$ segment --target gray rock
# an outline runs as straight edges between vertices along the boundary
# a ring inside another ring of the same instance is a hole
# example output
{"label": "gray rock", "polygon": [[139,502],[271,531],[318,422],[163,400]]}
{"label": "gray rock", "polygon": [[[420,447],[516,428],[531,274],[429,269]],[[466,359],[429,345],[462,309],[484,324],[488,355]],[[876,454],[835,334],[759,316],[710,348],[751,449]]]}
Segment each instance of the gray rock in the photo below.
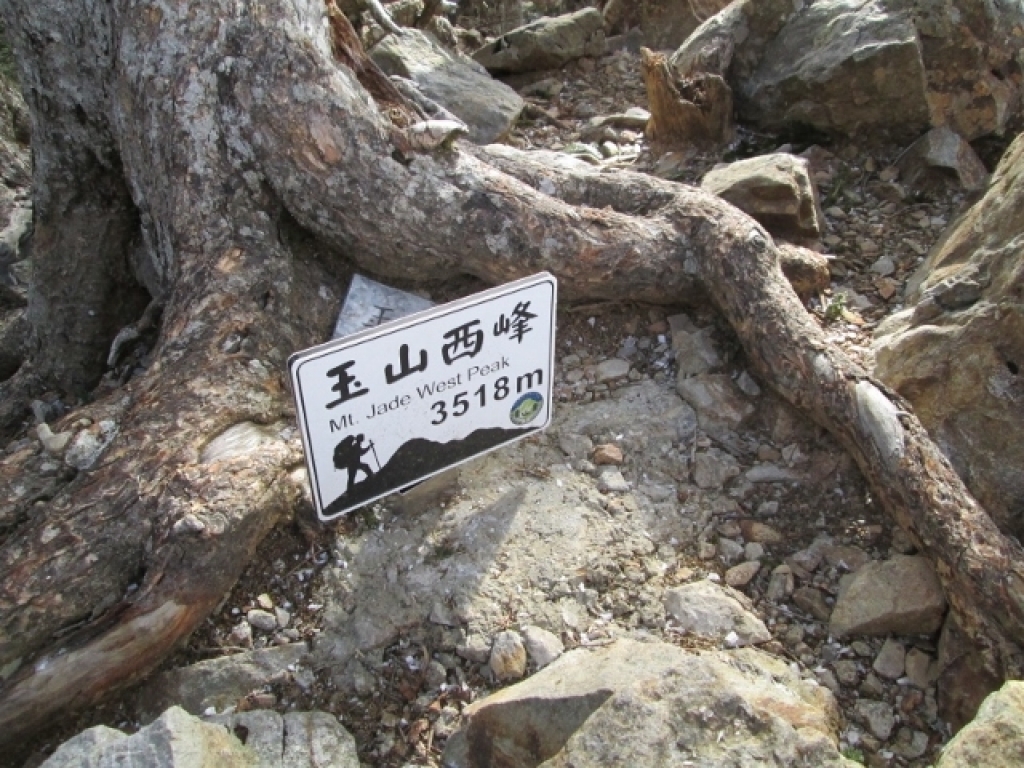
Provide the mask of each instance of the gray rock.
{"label": "gray rock", "polygon": [[935,768],[962,768],[968,766],[975,768],[1008,768],[1021,765],[1024,758],[1024,681],[1007,681],[1000,690],[988,696],[982,704],[974,720],[963,728],[944,749]]}
{"label": "gray rock", "polygon": [[834,694],[840,693],[840,686],[833,672],[826,668],[820,668],[815,670],[815,677],[821,685],[828,689]]}
{"label": "gray rock", "polygon": [[743,557],[744,551],[743,546],[737,542],[731,539],[723,537],[719,539],[717,548],[718,554],[724,564],[730,565],[737,562]]}
{"label": "gray rock", "polygon": [[126,739],[127,735],[120,731],[103,725],[99,725],[87,729],[72,737],[60,745],[54,753],[42,764],[42,768],[88,768],[99,764],[103,750],[111,744]]}
{"label": "gray rock", "polygon": [[816,541],[810,546],[803,550],[796,552],[787,559],[787,563],[808,573],[814,573],[824,560],[824,550],[827,545],[825,542]]}
{"label": "gray rock", "polygon": [[700,330],[694,323],[690,316],[684,313],[678,313],[667,318],[670,331],[673,337],[679,334],[691,334],[698,333]]}
{"label": "gray rock", "polygon": [[750,541],[744,545],[744,551],[743,556],[746,561],[758,561],[765,555],[765,550],[763,545],[754,541]]}
{"label": "gray rock", "polygon": [[253,628],[263,632],[271,632],[278,628],[278,624],[277,619],[273,613],[260,609],[252,609],[247,612],[246,619]]}
{"label": "gray rock", "polygon": [[495,637],[491,649],[489,659],[489,665],[492,671],[499,680],[508,680],[522,678],[526,671],[527,661],[527,653],[522,638],[518,632],[507,630],[498,633]]}
{"label": "gray rock", "polygon": [[896,271],[896,267],[891,257],[887,255],[883,255],[872,264],[870,268],[871,271],[883,277],[891,275]]}
{"label": "gray rock", "polygon": [[649,446],[668,441],[685,443],[692,440],[697,427],[696,412],[675,393],[652,381],[643,381],[636,385],[615,390],[610,399],[573,411],[566,411],[567,420],[562,430],[579,434],[609,434],[633,432],[644,435]]}
{"label": "gray rock", "polygon": [[[284,720],[280,714],[271,710],[255,710],[246,712],[214,716],[204,718],[206,722],[222,727],[231,733],[243,735],[246,748],[252,753],[252,766],[282,766],[282,758],[285,748]],[[304,767],[308,763],[296,763]]]}
{"label": "gray rock", "polygon": [[619,469],[612,467],[602,467],[598,479],[598,487],[602,492],[624,493],[629,491],[630,487]]}
{"label": "gray rock", "polygon": [[868,658],[873,656],[874,654],[871,644],[861,640],[858,640],[851,643],[850,646],[851,650],[860,658]]}
{"label": "gray rock", "polygon": [[505,137],[513,127],[525,104],[524,100],[510,87],[491,78],[478,64],[467,58],[450,52],[425,33],[414,29],[406,29],[402,35],[390,35],[371,50],[371,57],[385,73],[412,80],[424,96],[440,105],[464,122],[469,129],[469,139],[478,144],[493,143]]}
{"label": "gray rock", "polygon": [[784,600],[787,596],[793,593],[795,585],[795,580],[791,568],[787,565],[779,565],[773,571],[766,593],[767,599],[777,602]]}
{"label": "gray rock", "polygon": [[489,660],[491,652],[491,644],[482,635],[472,634],[467,637],[464,643],[457,646],[456,651],[457,655],[469,661],[477,663],[483,663]]}
{"label": "gray rock", "polygon": [[704,176],[700,187],[726,200],[758,221],[774,236],[789,240],[815,240],[821,235],[824,218],[820,205],[816,188],[809,175],[807,160],[785,153],[776,153],[742,160],[716,167]]}
{"label": "gray rock", "polygon": [[802,680],[781,661],[752,649],[694,655],[668,644],[620,640],[605,649],[571,651],[529,679],[472,704],[464,712],[464,727],[448,741],[441,761],[452,768],[483,768],[497,764],[493,757],[500,754],[503,766],[542,765],[546,768],[614,766],[658,766],[680,768],[685,765],[728,765],[740,753],[753,765],[770,764],[830,766],[854,766],[838,754],[834,741],[838,715],[831,692]]}
{"label": "gray rock", "polygon": [[820,621],[828,621],[830,615],[832,611],[831,607],[826,603],[823,593],[818,589],[811,587],[801,587],[793,592],[793,601],[799,608]]}
{"label": "gray rock", "polygon": [[210,660],[158,674],[142,686],[136,696],[136,706],[144,722],[150,720],[169,706],[179,705],[192,714],[200,715],[211,707],[219,711],[237,703],[238,699],[255,689],[262,687],[273,676],[304,662],[309,655],[305,643],[295,643]]}
{"label": "gray rock", "polygon": [[740,469],[737,461],[729,454],[714,448],[695,455],[693,475],[694,483],[702,489],[720,489],[731,479],[739,475]]}
{"label": "gray rock", "polygon": [[319,711],[287,713],[283,716],[274,711],[260,710],[210,718],[232,733],[245,733],[245,745],[255,756],[255,760],[247,764],[257,768],[360,768],[355,741],[333,715]]}
{"label": "gray rock", "polygon": [[699,541],[699,556],[701,560],[712,560],[717,554],[717,546],[714,542],[708,541]]}
{"label": "gray rock", "polygon": [[885,687],[881,680],[873,673],[868,673],[858,689],[859,693],[864,696],[877,698],[885,695]]}
{"label": "gray rock", "polygon": [[792,482],[801,480],[803,476],[799,472],[770,463],[762,463],[752,467],[743,475],[747,480],[752,483]]}
{"label": "gray rock", "polygon": [[833,666],[838,680],[842,685],[849,687],[854,687],[860,682],[860,671],[857,662],[847,659],[836,661]]}
{"label": "gray rock", "polygon": [[630,367],[630,362],[616,358],[610,358],[599,363],[596,369],[596,375],[598,383],[606,383],[624,378],[629,375]]}
{"label": "gray rock", "polygon": [[741,114],[763,126],[777,128],[798,122],[829,132],[851,134],[875,127],[886,127],[910,136],[926,129],[929,119],[926,76],[917,30],[905,14],[887,11],[878,0],[819,0],[794,14],[767,47],[752,77],[739,86]]}
{"label": "gray rock", "polygon": [[677,390],[681,397],[695,409],[699,425],[706,433],[718,436],[734,432],[756,410],[727,374],[704,374],[677,381]]}
{"label": "gray rock", "polygon": [[325,765],[334,768],[360,768],[355,740],[351,734],[341,726],[336,716],[326,712],[312,711],[308,712],[290,712],[283,715],[284,729],[284,748],[280,764],[282,768],[318,768]]}
{"label": "gray rock", "polygon": [[522,628],[522,634],[527,653],[530,659],[538,669],[546,667],[564,653],[564,646],[560,638],[553,633],[540,627],[529,625]]}
{"label": "gray rock", "polygon": [[888,561],[868,563],[852,575],[849,586],[840,596],[832,613],[830,631],[837,636],[857,635],[916,634],[929,634],[937,630],[941,625],[946,606],[946,600],[940,584],[929,561],[923,557],[899,555]]}
{"label": "gray rock", "polygon": [[593,441],[585,435],[571,434],[563,434],[559,439],[559,446],[565,455],[570,458],[576,460],[589,457],[593,451],[594,447]]}
{"label": "gray rock", "polygon": [[453,627],[458,626],[458,620],[454,615],[451,609],[443,602],[439,600],[433,603],[429,617],[429,619],[432,623],[444,626]]}
{"label": "gray rock", "polygon": [[859,699],[855,705],[854,712],[858,720],[863,723],[874,736],[883,741],[888,740],[895,725],[895,718],[891,706],[884,702],[865,699]]}
{"label": "gray rock", "polygon": [[908,728],[901,728],[896,739],[891,748],[894,753],[910,760],[915,760],[923,756],[928,749],[929,743],[929,738],[926,733],[919,731],[914,731]]}
{"label": "gray rock", "polygon": [[432,690],[436,690],[447,681],[447,668],[437,660],[431,660],[427,668],[425,675],[425,682],[428,688]]}
{"label": "gray rock", "polygon": [[821,548],[821,553],[827,563],[831,566],[854,573],[870,561],[869,555],[858,547],[850,545],[828,545]]}
{"label": "gray rock", "polygon": [[252,625],[247,621],[242,621],[235,625],[232,629],[228,636],[228,640],[231,645],[242,647],[251,647],[253,638],[252,631]]}
{"label": "gray rock", "polygon": [[908,679],[916,688],[926,689],[933,679],[932,670],[933,659],[929,654],[917,648],[912,648],[905,656],[905,671]]}
{"label": "gray rock", "polygon": [[739,0],[706,20],[675,53],[670,61],[679,77],[706,71],[724,76],[737,93],[737,103],[745,117],[767,117],[766,125],[795,122],[843,130],[874,125],[917,136],[924,127],[948,125],[968,140],[992,133],[1002,133],[1018,107],[1019,84],[1002,79],[992,68],[992,61],[1013,61],[1024,44],[1024,9],[1018,4],[990,4],[967,0],[915,3],[850,0],[808,3],[785,0]]}
{"label": "gray rock", "polygon": [[725,573],[725,581],[728,586],[735,588],[739,588],[747,585],[756,575],[760,569],[761,565],[757,560],[744,562],[731,568]]}
{"label": "gray rock", "polygon": [[350,690],[361,696],[370,695],[377,687],[377,678],[359,659],[351,659],[340,672],[336,671],[332,677],[335,686],[342,690]]}
{"label": "gray rock", "polygon": [[88,736],[81,734],[63,745],[43,764],[43,768],[112,768],[129,765],[133,768],[206,768],[211,765],[220,768],[247,768],[261,764],[254,753],[241,744],[235,736],[222,726],[203,722],[178,707],[172,707],[150,724],[129,737],[100,725]]}
{"label": "gray rock", "polygon": [[743,371],[735,381],[740,390],[749,397],[757,398],[761,393],[761,388],[754,379],[747,371]]}
{"label": "gray rock", "polygon": [[1024,286],[1018,247],[1020,233],[1024,228],[1024,138],[1018,137],[1007,149],[983,198],[958,219],[907,285],[906,294],[910,308],[890,318],[877,329],[874,350],[877,376],[914,403],[915,413],[1001,530],[1024,539],[1024,419],[1020,418],[1021,369],[1024,359],[1024,307],[1018,298]]}
{"label": "gray rock", "polygon": [[896,680],[903,676],[905,669],[905,662],[906,652],[903,644],[890,638],[883,645],[872,666],[873,670],[880,676],[892,680]]}
{"label": "gray rock", "polygon": [[676,359],[678,371],[678,376],[680,380],[704,373],[714,372],[720,368],[724,362],[714,339],[714,332],[712,328],[705,328],[692,333],[681,330],[672,334],[672,344]]}
{"label": "gray rock", "polygon": [[[700,25],[705,19],[727,5],[730,0],[662,0],[662,2],[641,4],[639,28],[644,45],[654,50],[667,50],[676,48],[686,40]],[[614,14],[613,8],[625,9],[626,4],[618,3],[605,5],[605,18],[611,23],[610,12]]]}
{"label": "gray rock", "polygon": [[490,72],[525,72],[559,68],[568,62],[586,56],[599,56],[605,52],[604,20],[601,12],[594,8],[586,8],[577,12],[551,18],[544,17],[532,23],[514,29],[476,51],[472,57]]}
{"label": "gray rock", "polygon": [[988,171],[969,143],[946,125],[929,131],[906,150],[897,163],[903,181],[907,186],[918,189],[942,189],[951,184],[967,190],[975,190],[983,188],[988,178]]}
{"label": "gray rock", "polygon": [[720,587],[706,580],[666,590],[664,601],[666,612],[672,616],[678,626],[697,635],[724,641],[730,633],[735,632],[738,637],[737,646],[744,646],[767,642],[772,638],[762,621],[752,613],[750,603],[744,595],[728,587]]}

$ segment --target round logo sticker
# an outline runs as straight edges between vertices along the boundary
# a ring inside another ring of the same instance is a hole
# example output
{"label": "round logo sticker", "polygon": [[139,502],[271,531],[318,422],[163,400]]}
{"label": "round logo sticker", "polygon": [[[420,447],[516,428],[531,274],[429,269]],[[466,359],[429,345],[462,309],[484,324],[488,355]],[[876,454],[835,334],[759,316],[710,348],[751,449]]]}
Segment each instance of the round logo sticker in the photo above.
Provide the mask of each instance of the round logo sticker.
{"label": "round logo sticker", "polygon": [[543,408],[544,399],[542,395],[536,392],[528,392],[520,397],[513,406],[510,412],[510,417],[512,422],[517,425],[523,425],[528,423],[536,418]]}

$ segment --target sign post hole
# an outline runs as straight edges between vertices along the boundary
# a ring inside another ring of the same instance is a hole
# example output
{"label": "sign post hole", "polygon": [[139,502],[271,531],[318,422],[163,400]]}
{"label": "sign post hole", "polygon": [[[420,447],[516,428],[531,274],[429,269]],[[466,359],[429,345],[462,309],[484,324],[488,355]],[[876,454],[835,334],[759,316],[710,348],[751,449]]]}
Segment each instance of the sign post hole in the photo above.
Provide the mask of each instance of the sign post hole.
{"label": "sign post hole", "polygon": [[329,520],[480,455],[539,431],[549,425],[552,414],[552,384],[557,288],[555,277],[542,273],[297,353],[288,360],[314,502],[320,519]]}

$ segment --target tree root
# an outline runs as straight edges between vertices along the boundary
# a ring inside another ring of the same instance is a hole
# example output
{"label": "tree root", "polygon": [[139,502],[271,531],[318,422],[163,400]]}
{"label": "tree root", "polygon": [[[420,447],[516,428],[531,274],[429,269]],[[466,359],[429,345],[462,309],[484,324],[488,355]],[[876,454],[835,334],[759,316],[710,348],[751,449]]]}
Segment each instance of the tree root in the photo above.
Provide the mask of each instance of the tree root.
{"label": "tree root", "polygon": [[[283,380],[286,355],[324,339],[337,306],[330,294],[331,247],[306,260],[282,244],[282,221],[292,220],[372,273],[414,280],[465,272],[496,283],[548,269],[559,278],[563,296],[668,303],[708,300],[731,322],[754,371],[784,398],[829,429],[853,455],[884,506],[935,564],[960,625],[987,648],[1000,676],[1020,672],[1020,645],[1024,640],[1024,551],[997,530],[902,401],[828,343],[782,274],[779,250],[760,225],[733,207],[703,191],[630,173],[600,174],[560,158],[496,148],[442,148],[396,159],[391,122],[357,81],[361,51],[353,47],[351,67],[337,65],[326,30],[309,24],[293,0],[263,0],[259,16],[238,16],[234,2],[212,0],[201,7],[162,5],[161,34],[176,35],[168,68],[187,62],[179,78],[152,79],[150,57],[119,60],[116,110],[130,189],[155,226],[151,232],[171,281],[153,365],[126,388],[56,425],[66,429],[82,415],[116,424],[116,437],[95,462],[0,547],[0,666],[22,657],[22,669],[0,687],[0,742],[10,744],[66,707],[88,705],[148,673],[223,598],[263,535],[298,500],[301,457],[296,437],[285,429],[293,417]],[[149,15],[141,11],[118,20],[120,47],[160,57]],[[232,450],[234,429],[252,436]]]}

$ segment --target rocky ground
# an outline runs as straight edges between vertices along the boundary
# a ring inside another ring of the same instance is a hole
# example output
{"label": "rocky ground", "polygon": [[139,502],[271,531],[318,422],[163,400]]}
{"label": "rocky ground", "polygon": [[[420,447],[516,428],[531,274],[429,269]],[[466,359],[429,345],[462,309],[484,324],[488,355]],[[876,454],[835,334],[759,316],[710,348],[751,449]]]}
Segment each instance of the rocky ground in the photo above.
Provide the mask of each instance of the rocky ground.
{"label": "rocky ground", "polygon": [[[841,747],[847,757],[873,765],[929,766],[948,737],[931,674],[938,654],[934,596],[923,587],[912,618],[885,616],[893,629],[872,636],[837,633],[836,604],[855,578],[884,561],[910,570],[868,574],[877,584],[914,578],[913,547],[874,503],[857,469],[827,434],[798,415],[750,376],[733,335],[709,309],[624,305],[612,302],[559,308],[555,422],[548,431],[325,527],[304,510],[270,536],[233,592],[156,679],[37,743],[27,765],[37,765],[64,737],[96,722],[132,731],[173,702],[205,715],[250,709],[320,710],[335,714],[356,739],[360,762],[374,766],[437,765],[464,707],[535,671],[568,649],[605,646],[617,638],[656,639],[686,648],[705,650],[756,643],[800,677],[833,692],[842,710]],[[509,81],[534,106],[508,141],[515,146],[563,150],[603,166],[627,168],[693,183],[717,162],[779,150],[807,156],[828,225],[820,249],[829,255],[833,285],[806,303],[835,342],[869,365],[871,330],[900,305],[905,282],[967,198],[953,187],[915,188],[903,184],[895,165],[903,146],[811,143],[805,138],[744,132],[722,157],[652,153],[639,128],[601,118],[647,107],[637,53],[623,48],[599,59],[584,59],[555,72]],[[8,446],[3,461],[29,467],[24,490],[45,499],[74,471],[46,450],[34,428]],[[750,634],[694,622],[688,585],[709,585],[742,592],[734,601]],[[463,280],[434,291],[436,301],[467,291]],[[40,417],[51,418],[62,406],[40,401]]]}

